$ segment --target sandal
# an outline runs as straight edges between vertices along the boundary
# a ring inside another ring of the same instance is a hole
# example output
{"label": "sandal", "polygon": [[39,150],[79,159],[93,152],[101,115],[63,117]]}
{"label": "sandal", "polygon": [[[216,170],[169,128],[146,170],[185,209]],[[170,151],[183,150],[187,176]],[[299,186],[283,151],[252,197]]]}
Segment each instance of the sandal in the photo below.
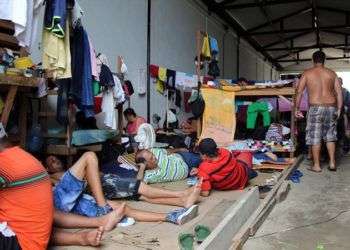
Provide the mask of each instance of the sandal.
{"label": "sandal", "polygon": [[189,233],[181,233],[178,237],[178,242],[180,249],[181,250],[193,250],[194,239],[194,235],[193,235]]}
{"label": "sandal", "polygon": [[337,170],[337,167],[333,167],[333,168],[329,166],[328,165],[328,170],[334,172],[338,171]]}
{"label": "sandal", "polygon": [[210,235],[211,231],[207,226],[201,225],[197,225],[194,230],[195,231],[195,235],[197,243],[201,243]]}

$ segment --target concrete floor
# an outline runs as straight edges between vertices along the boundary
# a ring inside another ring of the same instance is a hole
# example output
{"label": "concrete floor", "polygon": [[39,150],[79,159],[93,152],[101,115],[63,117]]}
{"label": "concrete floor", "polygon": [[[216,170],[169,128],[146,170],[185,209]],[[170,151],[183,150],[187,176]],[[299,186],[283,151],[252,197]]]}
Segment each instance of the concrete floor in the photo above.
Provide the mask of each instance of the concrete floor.
{"label": "concrete floor", "polygon": [[[222,220],[226,213],[218,214],[214,212],[225,203],[224,206],[228,208],[250,188],[248,186],[245,190],[218,192],[214,191],[209,198],[203,198],[200,204],[199,213],[198,217],[182,226],[178,226],[168,223],[145,223],[139,222],[132,226],[125,228],[118,228],[108,233],[106,233],[104,238],[103,243],[99,249],[109,250],[116,249],[140,250],[141,249],[167,249],[169,250],[178,249],[177,242],[178,234],[182,232],[193,232],[193,227],[197,224],[211,217],[211,222],[209,226],[213,228]],[[175,208],[174,207],[161,205],[156,205],[138,201],[139,202],[128,201],[129,205],[135,208],[150,211],[165,212]],[[153,184],[156,186],[176,190],[182,190],[187,187],[184,180],[179,182],[161,184]],[[250,186],[261,185],[265,183],[266,179],[271,178],[272,173],[262,173],[251,181]],[[68,246],[66,247],[51,247],[52,250],[62,250],[95,249],[97,248]]]}
{"label": "concrete floor", "polygon": [[342,158],[337,172],[331,172],[326,169],[327,165],[324,165],[324,171],[320,174],[314,173],[306,170],[307,165],[303,164],[299,168],[304,174],[299,184],[292,184],[292,187],[285,201],[276,205],[255,236],[247,241],[243,248],[245,250],[292,250],[296,249],[301,250],[315,250],[318,244],[323,245],[325,250],[350,250],[350,156]]}

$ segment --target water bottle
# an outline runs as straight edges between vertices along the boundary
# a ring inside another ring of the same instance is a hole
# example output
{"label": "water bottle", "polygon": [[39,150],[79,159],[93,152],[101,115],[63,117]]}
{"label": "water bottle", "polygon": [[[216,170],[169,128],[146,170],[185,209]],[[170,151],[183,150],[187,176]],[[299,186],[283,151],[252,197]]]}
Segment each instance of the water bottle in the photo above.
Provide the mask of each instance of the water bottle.
{"label": "water bottle", "polygon": [[325,249],[323,245],[319,243],[316,248],[316,250],[325,250]]}

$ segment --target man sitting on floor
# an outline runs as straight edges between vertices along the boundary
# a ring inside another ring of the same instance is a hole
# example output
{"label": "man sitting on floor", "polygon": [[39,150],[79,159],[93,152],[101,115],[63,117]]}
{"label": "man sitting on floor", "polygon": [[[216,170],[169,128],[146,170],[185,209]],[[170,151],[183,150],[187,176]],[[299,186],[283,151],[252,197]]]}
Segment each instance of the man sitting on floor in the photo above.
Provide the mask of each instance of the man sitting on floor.
{"label": "man sitting on floor", "polygon": [[12,146],[8,140],[2,124],[0,122],[0,249],[21,249],[26,250],[31,249],[42,250],[46,249],[50,238],[53,216],[52,189],[47,172],[40,162],[19,147]]}
{"label": "man sitting on floor", "polygon": [[198,169],[194,168],[191,172],[191,175],[196,175],[203,179],[201,196],[209,196],[211,189],[220,190],[230,190],[243,189],[247,184],[249,179],[256,177],[257,173],[252,168],[252,154],[249,152],[243,152],[235,154],[223,148],[217,148],[217,145],[213,139],[209,138],[204,138],[199,144],[198,148],[203,162],[200,164]]}
{"label": "man sitting on floor", "polygon": [[[144,200],[161,204],[168,204],[181,206],[185,206],[186,208],[172,211],[167,214],[145,212],[126,207],[125,210],[125,215],[132,217],[140,221],[165,221],[177,224],[183,224],[197,215],[198,211],[198,206],[193,204],[198,201],[200,190],[199,186],[183,191],[171,191],[149,187],[136,179],[123,181],[123,179],[108,180],[110,183],[102,185],[98,168],[98,161],[96,155],[92,152],[87,152],[66,172],[63,171],[63,163],[54,157],[50,157],[47,161],[47,167],[53,181],[56,185],[54,191],[54,202],[56,209],[65,212],[70,212],[90,217],[98,217],[110,213],[113,209],[119,209],[120,205],[115,202],[106,200],[103,191],[102,186],[109,185],[109,189],[115,188],[109,192],[109,197],[121,195],[122,197],[133,196],[141,193],[141,197],[145,196]],[[93,197],[84,193],[85,187],[85,182],[85,178],[91,190]],[[105,182],[104,177],[102,175],[102,181]],[[121,183],[116,182],[121,180]]]}
{"label": "man sitting on floor", "polygon": [[144,171],[143,180],[147,183],[151,183],[168,182],[182,180],[187,178],[192,168],[196,167],[200,164],[201,160],[199,154],[189,152],[185,149],[175,149],[167,151],[167,150],[158,148],[154,148],[149,150],[141,150],[137,152],[135,158],[135,162],[139,164],[144,163],[145,165],[145,169],[140,169],[139,172]]}

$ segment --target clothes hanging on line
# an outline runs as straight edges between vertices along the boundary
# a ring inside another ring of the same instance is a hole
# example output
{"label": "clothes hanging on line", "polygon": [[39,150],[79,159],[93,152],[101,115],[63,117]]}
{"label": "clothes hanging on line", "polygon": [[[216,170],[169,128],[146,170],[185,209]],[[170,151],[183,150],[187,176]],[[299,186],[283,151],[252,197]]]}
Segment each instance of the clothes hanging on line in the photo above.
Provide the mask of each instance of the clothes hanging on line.
{"label": "clothes hanging on line", "polygon": [[269,113],[268,104],[265,102],[257,102],[253,103],[248,106],[247,115],[247,128],[250,129],[254,129],[256,125],[256,122],[258,114],[261,114],[263,117],[263,126],[266,127],[270,125],[271,123],[271,118]]}
{"label": "clothes hanging on line", "polygon": [[69,32],[70,34],[68,20],[66,23],[66,35],[63,39],[58,37],[51,32],[43,28],[42,45],[42,60],[43,68],[51,72],[54,79],[63,79],[72,77],[71,62],[70,39]]}
{"label": "clothes hanging on line", "polygon": [[44,25],[45,29],[46,29],[54,34],[62,39],[65,35],[65,26],[67,15],[67,1],[65,0],[46,0],[46,6],[44,20]]}
{"label": "clothes hanging on line", "polygon": [[90,49],[88,37],[86,32],[82,26],[78,26],[73,30],[72,49],[72,81],[71,92],[75,99],[78,107],[80,109],[84,112],[85,116],[88,117],[94,116],[94,104],[92,84],[92,75],[91,62]]}

